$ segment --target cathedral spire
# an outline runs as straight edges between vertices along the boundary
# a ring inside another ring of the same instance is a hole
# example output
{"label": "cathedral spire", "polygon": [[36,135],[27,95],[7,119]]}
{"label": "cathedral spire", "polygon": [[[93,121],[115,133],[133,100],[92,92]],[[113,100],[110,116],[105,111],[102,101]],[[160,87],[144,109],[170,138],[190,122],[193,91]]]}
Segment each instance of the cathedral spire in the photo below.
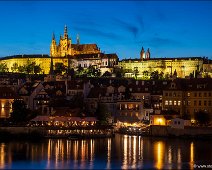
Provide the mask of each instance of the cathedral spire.
{"label": "cathedral spire", "polygon": [[145,59],[145,52],[143,46],[140,53],[140,58],[141,60]]}
{"label": "cathedral spire", "polygon": [[64,33],[64,38],[68,38],[67,27],[65,24]]}
{"label": "cathedral spire", "polygon": [[52,40],[55,40],[55,36],[54,31],[52,35]]}
{"label": "cathedral spire", "polygon": [[77,43],[79,46],[80,42],[80,38],[78,33],[77,35]]}

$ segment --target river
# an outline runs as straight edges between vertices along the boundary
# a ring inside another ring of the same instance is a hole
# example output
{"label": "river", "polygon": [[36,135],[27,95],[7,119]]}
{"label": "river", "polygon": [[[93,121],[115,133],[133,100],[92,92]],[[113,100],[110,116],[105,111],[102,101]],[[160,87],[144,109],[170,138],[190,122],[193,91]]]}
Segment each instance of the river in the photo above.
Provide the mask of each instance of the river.
{"label": "river", "polygon": [[27,141],[25,140],[17,141],[12,140],[8,141],[0,141],[0,168],[3,169],[80,169],[153,169],[151,168],[160,169],[194,169],[195,165],[212,165],[212,153],[211,140],[203,140],[158,138],[135,136],[122,135],[116,134],[114,138],[98,139],[79,139],[75,140],[57,139],[44,139],[40,141]]}

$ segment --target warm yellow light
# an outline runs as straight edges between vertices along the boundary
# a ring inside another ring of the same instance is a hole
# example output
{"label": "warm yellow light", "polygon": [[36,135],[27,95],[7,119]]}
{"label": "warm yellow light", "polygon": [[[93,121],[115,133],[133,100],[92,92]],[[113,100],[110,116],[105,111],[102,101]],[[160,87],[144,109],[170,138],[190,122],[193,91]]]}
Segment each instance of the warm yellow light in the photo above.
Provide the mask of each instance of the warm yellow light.
{"label": "warm yellow light", "polygon": [[189,168],[193,169],[194,157],[194,148],[193,141],[190,145],[190,163],[191,167]]}
{"label": "warm yellow light", "polygon": [[163,142],[158,142],[154,144],[154,153],[155,151],[154,155],[155,153],[156,162],[155,167],[156,165],[156,169],[162,169],[164,162],[164,153],[165,147]]}
{"label": "warm yellow light", "polygon": [[191,123],[195,123],[195,120],[193,119],[191,119]]}
{"label": "warm yellow light", "polygon": [[161,118],[157,118],[159,119],[157,120],[160,126],[161,122],[162,124],[162,119]]}

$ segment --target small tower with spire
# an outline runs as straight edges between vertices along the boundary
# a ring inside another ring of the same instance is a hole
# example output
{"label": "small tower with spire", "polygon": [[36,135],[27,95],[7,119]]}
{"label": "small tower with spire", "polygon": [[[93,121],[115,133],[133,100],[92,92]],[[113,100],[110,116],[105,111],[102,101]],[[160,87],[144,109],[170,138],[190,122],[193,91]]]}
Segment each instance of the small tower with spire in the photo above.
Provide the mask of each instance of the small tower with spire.
{"label": "small tower with spire", "polygon": [[140,58],[141,60],[145,59],[145,52],[143,46],[140,52]]}
{"label": "small tower with spire", "polygon": [[54,31],[52,35],[52,40],[50,48],[50,56],[56,56],[57,52],[57,46],[55,38],[55,36]]}
{"label": "small tower with spire", "polygon": [[77,35],[77,45],[81,44],[80,43],[80,38],[78,33]]}
{"label": "small tower with spire", "polygon": [[68,35],[67,26],[65,24],[64,33],[64,39],[68,39]]}
{"label": "small tower with spire", "polygon": [[150,49],[148,47],[145,57],[145,59],[149,60],[150,58]]}

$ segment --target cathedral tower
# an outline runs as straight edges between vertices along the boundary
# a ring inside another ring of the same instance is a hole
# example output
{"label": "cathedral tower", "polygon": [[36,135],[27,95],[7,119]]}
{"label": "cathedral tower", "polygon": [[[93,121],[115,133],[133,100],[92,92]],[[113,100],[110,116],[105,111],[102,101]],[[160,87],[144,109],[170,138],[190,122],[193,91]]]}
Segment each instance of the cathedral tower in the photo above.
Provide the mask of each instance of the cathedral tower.
{"label": "cathedral tower", "polygon": [[54,33],[53,32],[52,39],[52,40],[50,48],[50,56],[57,56],[57,46]]}
{"label": "cathedral tower", "polygon": [[146,53],[145,58],[145,59],[149,60],[150,58],[150,50],[149,47]]}
{"label": "cathedral tower", "polygon": [[145,52],[143,46],[142,49],[140,53],[140,58],[141,60],[145,59]]}

